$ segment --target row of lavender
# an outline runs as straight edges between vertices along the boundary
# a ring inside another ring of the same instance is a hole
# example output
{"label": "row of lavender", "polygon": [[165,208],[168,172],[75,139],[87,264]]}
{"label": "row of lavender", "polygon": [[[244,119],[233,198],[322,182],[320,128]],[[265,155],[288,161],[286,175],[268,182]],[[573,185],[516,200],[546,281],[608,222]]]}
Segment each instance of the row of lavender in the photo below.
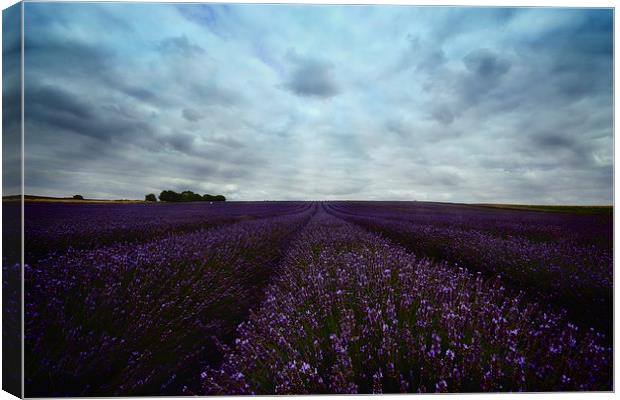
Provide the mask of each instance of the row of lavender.
{"label": "row of lavender", "polygon": [[501,238],[522,237],[534,242],[547,242],[570,241],[584,245],[594,245],[601,248],[611,249],[613,245],[613,222],[611,208],[597,207],[598,213],[585,207],[586,211],[590,210],[590,214],[577,213],[581,208],[574,207],[567,212],[546,212],[485,206],[445,203],[405,202],[360,202],[335,202],[329,204],[343,214],[372,216],[376,218],[415,222],[440,227],[454,227],[463,230],[476,230]]}
{"label": "row of lavender", "polygon": [[295,214],[308,207],[309,203],[295,202],[278,202],[276,206],[268,202],[218,202],[210,203],[161,204],[138,203],[134,204],[73,204],[51,203],[26,203],[24,208],[26,261],[32,262],[51,253],[60,254],[68,248],[83,249],[92,248],[121,241],[139,243],[172,233],[189,232],[200,228],[215,227],[243,220],[247,220],[285,214]]}
{"label": "row of lavender", "polygon": [[612,390],[612,349],[604,346],[601,336],[590,330],[581,330],[560,314],[552,313],[507,292],[498,280],[488,280],[464,270],[418,258],[390,242],[320,210],[290,248],[280,269],[281,273],[267,290],[265,302],[239,328],[234,347],[227,348],[224,362],[220,368],[207,368],[202,374],[205,394],[363,393],[448,391],[452,392],[503,391]]}
{"label": "row of lavender", "polygon": [[[500,276],[503,281],[514,289],[526,291],[531,299],[540,302],[551,302],[559,308],[566,308],[572,319],[588,326],[594,326],[608,334],[611,341],[613,297],[613,250],[604,243],[612,241],[611,217],[587,216],[545,213],[530,213],[522,211],[468,209],[464,207],[427,205],[424,212],[404,215],[392,204],[371,206],[363,203],[333,203],[328,207],[333,214],[393,240],[416,254],[450,262],[474,271],[479,271],[488,276]],[[545,236],[546,240],[534,240],[522,231],[512,231],[517,224],[528,232],[537,232],[537,239]],[[501,229],[504,234],[497,234]]]}
{"label": "row of lavender", "polygon": [[[250,307],[260,301],[263,291],[294,232],[302,227],[314,211],[314,204],[238,205],[245,210],[237,214],[258,216],[262,212],[263,217],[229,224],[223,227],[165,236],[136,243],[119,242],[83,250],[67,249],[59,254],[53,254],[25,267],[25,387],[27,396],[90,395],[150,395],[190,393],[198,387],[198,371],[220,360],[218,342],[231,343],[236,325],[247,318]],[[101,230],[85,228],[84,235],[92,234],[96,242]],[[165,213],[157,220],[174,223],[174,216]],[[140,225],[128,223],[127,230]],[[175,208],[180,211],[189,209],[184,206]],[[167,209],[163,206],[158,206],[159,212]],[[127,217],[125,221],[139,221]],[[211,214],[204,212],[207,220]]]}

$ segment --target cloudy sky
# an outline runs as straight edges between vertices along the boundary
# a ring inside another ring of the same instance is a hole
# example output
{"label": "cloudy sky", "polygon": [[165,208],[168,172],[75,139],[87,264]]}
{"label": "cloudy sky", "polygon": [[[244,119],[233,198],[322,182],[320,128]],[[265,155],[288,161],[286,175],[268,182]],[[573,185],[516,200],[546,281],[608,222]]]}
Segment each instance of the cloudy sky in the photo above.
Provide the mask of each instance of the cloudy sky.
{"label": "cloudy sky", "polygon": [[613,167],[612,46],[613,16],[611,10],[418,7],[402,6],[315,6],[160,4],[59,4],[25,3],[26,193],[62,196],[78,193],[94,198],[142,198],[147,193],[170,189],[223,194],[234,200],[292,199],[372,199],[585,204],[612,202]]}

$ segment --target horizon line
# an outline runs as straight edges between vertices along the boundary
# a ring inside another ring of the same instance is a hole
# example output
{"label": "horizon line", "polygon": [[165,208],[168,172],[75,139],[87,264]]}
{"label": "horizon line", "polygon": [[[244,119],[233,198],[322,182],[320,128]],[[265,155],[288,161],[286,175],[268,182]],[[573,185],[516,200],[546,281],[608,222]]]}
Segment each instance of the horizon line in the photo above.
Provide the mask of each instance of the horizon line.
{"label": "horizon line", "polygon": [[[419,200],[415,199],[407,200],[381,199],[344,199],[336,200],[314,199],[265,199],[231,200],[227,199],[226,202],[291,202],[295,201],[302,202],[399,202],[434,203],[464,205],[487,206],[514,206],[525,207],[529,206],[540,207],[538,206],[549,207],[614,207],[614,203],[608,204],[595,203],[589,204],[571,204],[553,203],[549,204],[541,203],[485,202],[440,201],[436,200]],[[148,201],[141,199],[121,198],[111,199],[89,198],[85,197],[81,200],[73,199],[73,196],[63,197],[23,194],[24,200],[48,200],[52,201],[57,200],[64,202],[125,202],[148,203],[177,203],[157,200],[156,202]],[[15,195],[2,195],[2,201],[16,199],[23,196],[20,193]],[[210,202],[209,201],[194,201],[194,203],[205,202]]]}

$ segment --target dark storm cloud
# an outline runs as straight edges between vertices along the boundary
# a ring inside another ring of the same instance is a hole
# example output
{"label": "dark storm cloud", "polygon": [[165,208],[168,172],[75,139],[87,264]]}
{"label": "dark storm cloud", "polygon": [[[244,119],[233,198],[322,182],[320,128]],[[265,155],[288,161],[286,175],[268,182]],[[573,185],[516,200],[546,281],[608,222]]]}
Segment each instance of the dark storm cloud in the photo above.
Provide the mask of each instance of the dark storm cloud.
{"label": "dark storm cloud", "polygon": [[510,71],[510,63],[493,52],[488,49],[483,48],[472,51],[463,58],[463,62],[468,72],[462,76],[459,82],[458,89],[459,95],[463,103],[462,107],[467,108],[467,103],[472,104],[476,103],[491,92],[501,83],[501,79]]}
{"label": "dark storm cloud", "polygon": [[528,44],[535,48],[545,49],[566,54],[576,54],[609,56],[613,54],[613,37],[608,34],[613,30],[613,15],[610,10],[600,9],[584,9],[579,12],[579,17],[573,24],[567,24],[557,27],[553,27],[544,35],[533,38]]}
{"label": "dark storm cloud", "polygon": [[[24,47],[25,53],[26,63],[29,64],[45,66],[48,71],[53,73],[60,72],[64,72],[65,74],[78,75],[82,77],[99,77],[106,76],[109,72],[113,54],[107,50],[97,47],[93,45],[85,44],[70,38],[57,38],[53,36],[26,35]],[[26,73],[30,72],[26,68]]]}
{"label": "dark storm cloud", "polygon": [[492,52],[490,50],[482,48],[471,52],[463,59],[464,63],[468,70],[480,77],[490,80],[496,79],[505,74],[510,69],[510,65],[507,61],[502,59]]}
{"label": "dark storm cloud", "polygon": [[161,51],[164,53],[178,54],[182,56],[189,57],[205,53],[205,50],[201,47],[197,45],[190,42],[187,36],[183,35],[178,37],[172,37],[161,41],[157,47]]}
{"label": "dark storm cloud", "polygon": [[8,69],[12,74],[6,73],[4,76],[2,98],[3,99],[2,122],[3,130],[12,129],[21,129],[21,87],[19,77],[19,72],[14,70]]}
{"label": "dark storm cloud", "polygon": [[2,122],[3,130],[14,129],[19,129],[21,121],[21,30],[19,22],[21,18],[21,14],[19,5],[15,5],[3,11],[3,39],[2,48],[3,60],[2,64],[3,82],[2,94],[3,98]]}
{"label": "dark storm cloud", "polygon": [[158,99],[158,96],[152,91],[146,88],[127,85],[117,82],[117,89],[121,92],[127,95],[132,97],[137,100],[146,101],[154,101]]}
{"label": "dark storm cloud", "polygon": [[196,122],[203,118],[203,116],[197,111],[193,109],[185,108],[182,113],[183,117],[187,120],[192,122]]}
{"label": "dark storm cloud", "polygon": [[118,113],[105,114],[95,105],[90,103],[88,98],[78,96],[51,85],[35,86],[29,85],[24,94],[25,98],[25,112],[28,123],[38,125],[44,125],[107,141],[114,137],[121,136],[129,136],[150,134],[150,129],[147,123],[140,120],[133,120],[125,117]]}
{"label": "dark storm cloud", "polygon": [[29,118],[35,118],[36,120],[39,111],[45,112],[47,110],[51,110],[63,114],[68,114],[79,119],[94,119],[94,113],[92,108],[86,105],[86,99],[81,99],[57,87],[49,85],[30,87],[25,95],[26,101],[26,107],[29,112]]}
{"label": "dark storm cloud", "polygon": [[134,85],[124,77],[123,69],[128,67],[124,63],[122,57],[114,50],[68,38],[58,37],[51,35],[44,36],[34,35],[27,35],[25,41],[25,63],[35,68],[25,68],[26,80],[51,80],[54,84],[53,78],[71,76],[75,79],[79,79],[83,84],[104,85],[121,93],[140,101],[158,102],[160,100],[158,95],[148,88]]}
{"label": "dark storm cloud", "polygon": [[318,60],[300,57],[294,54],[290,57],[294,65],[293,70],[285,86],[292,92],[298,95],[303,96],[329,98],[337,95],[340,91],[334,77],[334,67],[330,63]]}
{"label": "dark storm cloud", "polygon": [[170,145],[173,149],[183,153],[188,153],[192,151],[195,137],[188,134],[179,133],[175,134],[168,135],[163,138],[163,142],[168,145]]}
{"label": "dark storm cloud", "polygon": [[434,108],[432,112],[432,118],[446,125],[450,124],[454,121],[455,117],[452,111],[446,106],[439,105]]}
{"label": "dark storm cloud", "polygon": [[549,134],[545,134],[537,137],[536,143],[541,146],[548,148],[570,148],[574,145],[574,141],[572,138],[562,135],[554,133]]}
{"label": "dark storm cloud", "polygon": [[588,95],[596,95],[600,93],[611,93],[613,38],[610,34],[613,29],[613,21],[612,14],[603,10],[584,10],[581,18],[573,24],[560,27],[532,40],[531,48],[534,53],[551,55],[549,69],[551,82],[568,101],[576,101]]}

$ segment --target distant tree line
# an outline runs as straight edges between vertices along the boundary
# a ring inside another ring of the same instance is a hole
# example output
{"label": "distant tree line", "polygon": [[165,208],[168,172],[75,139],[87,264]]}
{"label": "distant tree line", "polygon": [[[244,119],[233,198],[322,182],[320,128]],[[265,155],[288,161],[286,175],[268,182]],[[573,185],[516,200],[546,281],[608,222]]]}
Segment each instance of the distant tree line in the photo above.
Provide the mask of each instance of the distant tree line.
{"label": "distant tree line", "polygon": [[[159,196],[159,200],[165,202],[185,202],[208,201],[226,201],[225,196],[221,195],[214,195],[206,194],[202,195],[195,193],[191,191],[184,191],[180,193],[170,190],[163,190]],[[145,196],[145,201],[157,201],[155,194],[149,194]]]}

